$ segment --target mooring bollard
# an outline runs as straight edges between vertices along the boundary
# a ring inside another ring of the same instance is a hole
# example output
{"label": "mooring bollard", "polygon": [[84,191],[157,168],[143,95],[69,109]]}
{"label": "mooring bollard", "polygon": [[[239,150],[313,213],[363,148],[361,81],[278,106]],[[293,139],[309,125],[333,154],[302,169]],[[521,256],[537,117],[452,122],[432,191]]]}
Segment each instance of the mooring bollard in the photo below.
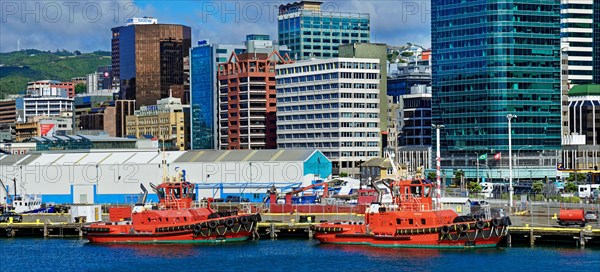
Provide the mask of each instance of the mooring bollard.
{"label": "mooring bollard", "polygon": [[271,225],[270,223],[270,237],[273,241],[276,237],[275,228],[275,225],[272,223]]}
{"label": "mooring bollard", "polygon": [[534,232],[533,228],[530,228],[529,232],[530,236],[530,246],[533,247],[535,243],[535,239]]}

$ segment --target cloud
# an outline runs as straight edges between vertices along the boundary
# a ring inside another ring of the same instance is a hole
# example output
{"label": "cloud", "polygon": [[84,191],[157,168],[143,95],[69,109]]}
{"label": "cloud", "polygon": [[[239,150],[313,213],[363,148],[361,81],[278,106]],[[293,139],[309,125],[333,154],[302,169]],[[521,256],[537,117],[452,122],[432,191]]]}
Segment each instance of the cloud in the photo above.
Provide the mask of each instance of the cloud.
{"label": "cloud", "polygon": [[386,43],[392,45],[400,45],[409,42],[421,45],[426,47],[430,47],[430,25],[431,5],[429,0],[390,0],[363,0],[359,1],[355,0],[353,1],[341,1],[335,2],[340,4],[340,11],[358,11],[370,14],[371,28],[371,38],[372,42]]}
{"label": "cloud", "polygon": [[65,49],[72,50],[93,51],[99,49],[108,50],[110,47],[111,27],[125,24],[127,19],[142,12],[138,6],[129,1],[42,1],[13,1],[9,0],[0,2],[0,52],[5,52],[17,50],[17,40],[20,40],[20,49],[31,48],[45,50]]}
{"label": "cloud", "polygon": [[[272,39],[277,39],[277,7],[281,4],[289,3],[294,1],[200,1],[187,0],[134,2],[130,1],[105,0],[91,1],[80,0],[66,1],[35,1],[3,0],[0,4],[0,52],[7,52],[17,50],[17,40],[20,39],[20,49],[31,48],[43,50],[67,49],[87,52],[97,50],[110,50],[111,28],[125,24],[127,19],[133,17],[150,16],[158,18],[160,23],[183,24],[192,27],[193,44],[199,39],[208,39],[213,43],[240,44],[247,34],[270,34]],[[408,42],[416,43],[428,47],[430,43],[430,0],[358,0],[348,1],[336,0],[323,2],[322,7],[328,11],[351,12],[365,12],[371,14],[371,41],[396,45]]]}

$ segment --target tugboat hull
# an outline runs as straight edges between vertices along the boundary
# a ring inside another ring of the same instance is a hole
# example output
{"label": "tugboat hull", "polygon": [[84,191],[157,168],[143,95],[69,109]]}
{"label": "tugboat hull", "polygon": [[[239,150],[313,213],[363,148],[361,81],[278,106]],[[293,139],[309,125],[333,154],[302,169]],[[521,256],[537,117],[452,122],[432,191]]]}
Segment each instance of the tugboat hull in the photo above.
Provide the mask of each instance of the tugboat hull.
{"label": "tugboat hull", "polygon": [[87,237],[90,242],[95,243],[137,243],[150,244],[154,243],[159,244],[202,244],[234,242],[247,241],[253,234],[249,232],[241,232],[236,234],[215,236],[208,236],[206,237],[196,236],[191,232],[185,232],[187,233],[171,234],[150,234],[146,235],[142,234],[88,234]]}
{"label": "tugboat hull", "polygon": [[385,228],[379,227],[368,229],[368,226],[352,222],[336,223],[327,223],[311,227],[315,233],[315,238],[322,243],[329,244],[366,245],[380,247],[417,248],[438,248],[442,249],[449,248],[459,249],[468,248],[475,248],[496,247],[501,240],[506,236],[507,231],[507,227],[510,223],[509,218],[503,222],[497,221],[492,224],[492,221],[484,221],[460,223],[445,226],[418,228],[395,228],[389,227]]}
{"label": "tugboat hull", "polygon": [[261,217],[257,214],[249,216],[235,216],[210,220],[184,225],[157,225],[150,227],[140,228],[130,222],[122,222],[94,223],[82,228],[84,235],[91,243],[172,243],[189,244],[212,243],[238,242],[248,240],[255,232],[257,223]]}

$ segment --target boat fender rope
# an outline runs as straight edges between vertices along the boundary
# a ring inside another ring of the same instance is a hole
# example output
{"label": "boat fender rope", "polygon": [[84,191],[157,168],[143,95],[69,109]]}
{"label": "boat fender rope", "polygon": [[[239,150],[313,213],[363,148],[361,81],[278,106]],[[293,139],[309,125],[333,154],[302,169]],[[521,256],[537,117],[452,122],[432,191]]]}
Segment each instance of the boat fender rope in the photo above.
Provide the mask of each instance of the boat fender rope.
{"label": "boat fender rope", "polygon": [[488,231],[490,231],[488,236],[486,239],[485,234],[485,230],[482,230],[482,235],[481,235],[484,240],[486,240],[490,239],[493,234],[493,231],[494,227],[493,227]]}

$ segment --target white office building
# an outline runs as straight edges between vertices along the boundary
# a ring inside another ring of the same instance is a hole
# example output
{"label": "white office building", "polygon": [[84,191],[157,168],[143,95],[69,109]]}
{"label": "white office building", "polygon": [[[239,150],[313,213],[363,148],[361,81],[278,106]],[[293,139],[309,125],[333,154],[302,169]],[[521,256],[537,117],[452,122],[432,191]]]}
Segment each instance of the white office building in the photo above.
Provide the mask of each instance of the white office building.
{"label": "white office building", "polygon": [[593,44],[594,0],[561,0],[561,40],[562,52],[568,55],[568,79],[571,85],[582,84],[591,84],[593,80]]}
{"label": "white office building", "polygon": [[380,132],[386,129],[380,127],[379,109],[380,75],[380,64],[378,59],[347,58],[333,58],[329,59],[313,59],[276,66],[277,96],[277,138],[278,148],[287,149],[306,149],[315,148],[321,150],[332,162],[333,174],[346,173],[353,175],[359,175],[359,165],[369,159],[381,156],[381,145]]}
{"label": "white office building", "polygon": [[68,112],[72,113],[73,109],[74,99],[65,97],[55,96],[44,96],[36,97],[30,96],[32,97],[24,97],[17,100],[17,119],[23,122],[30,122],[34,116],[42,116],[56,117],[61,116]]}

